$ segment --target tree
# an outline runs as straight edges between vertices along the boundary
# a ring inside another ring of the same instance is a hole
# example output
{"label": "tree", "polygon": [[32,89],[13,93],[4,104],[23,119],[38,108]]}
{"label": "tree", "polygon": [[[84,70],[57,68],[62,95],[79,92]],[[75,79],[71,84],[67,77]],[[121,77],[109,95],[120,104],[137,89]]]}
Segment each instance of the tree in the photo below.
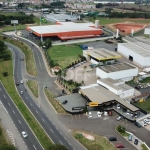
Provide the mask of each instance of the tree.
{"label": "tree", "polygon": [[68,150],[66,147],[60,144],[54,144],[56,145],[51,145],[49,148],[49,150]]}
{"label": "tree", "polygon": [[3,41],[0,41],[0,53],[3,53],[6,49],[6,47]]}
{"label": "tree", "polygon": [[3,54],[3,59],[6,60],[10,59],[11,57],[11,55],[9,54],[5,54],[4,56]]}
{"label": "tree", "polygon": [[13,145],[9,144],[3,144],[0,148],[0,150],[17,150]]}
{"label": "tree", "polygon": [[8,72],[3,72],[3,76],[6,76],[4,77],[8,76]]}
{"label": "tree", "polygon": [[45,42],[45,44],[46,48],[50,48],[52,46],[52,42],[51,41],[48,37]]}

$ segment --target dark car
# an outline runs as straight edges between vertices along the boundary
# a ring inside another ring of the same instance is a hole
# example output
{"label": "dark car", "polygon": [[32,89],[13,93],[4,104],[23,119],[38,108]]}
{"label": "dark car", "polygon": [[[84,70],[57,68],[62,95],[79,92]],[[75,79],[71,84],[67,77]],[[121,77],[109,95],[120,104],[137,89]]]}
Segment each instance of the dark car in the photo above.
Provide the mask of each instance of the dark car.
{"label": "dark car", "polygon": [[16,82],[17,87],[19,84],[19,82]]}
{"label": "dark car", "polygon": [[138,127],[141,128],[142,126],[137,122],[133,123]]}
{"label": "dark car", "polygon": [[134,144],[137,145],[138,145],[138,139],[135,139]]}
{"label": "dark car", "polygon": [[110,136],[109,141],[117,141],[117,138],[115,137],[111,137]]}
{"label": "dark car", "polygon": [[65,104],[69,101],[65,100],[61,103],[64,104]]}
{"label": "dark car", "polygon": [[115,144],[116,148],[124,148],[124,145],[122,144]]}

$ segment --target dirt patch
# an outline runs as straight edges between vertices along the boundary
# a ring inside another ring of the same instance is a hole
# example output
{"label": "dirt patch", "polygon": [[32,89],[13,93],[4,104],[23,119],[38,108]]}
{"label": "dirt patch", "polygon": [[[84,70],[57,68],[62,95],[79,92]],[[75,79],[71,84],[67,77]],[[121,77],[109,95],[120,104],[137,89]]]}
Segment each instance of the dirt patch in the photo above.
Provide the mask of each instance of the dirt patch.
{"label": "dirt patch", "polygon": [[82,135],[86,138],[93,141],[95,140],[95,137],[93,136],[82,132]]}
{"label": "dirt patch", "polygon": [[115,30],[119,29],[119,33],[123,35],[131,34],[132,29],[134,29],[134,32],[136,32],[143,29],[150,24],[144,24],[140,23],[142,24],[133,22],[126,21],[126,22],[114,24],[111,24],[107,25],[108,28],[114,31],[117,31]]}

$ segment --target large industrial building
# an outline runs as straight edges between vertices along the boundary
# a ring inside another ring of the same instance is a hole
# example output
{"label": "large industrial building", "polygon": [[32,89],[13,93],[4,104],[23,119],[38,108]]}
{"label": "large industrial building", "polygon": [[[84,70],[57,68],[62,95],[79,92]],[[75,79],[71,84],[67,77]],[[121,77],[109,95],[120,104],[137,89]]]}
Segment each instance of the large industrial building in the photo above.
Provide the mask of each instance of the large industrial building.
{"label": "large industrial building", "polygon": [[39,37],[57,37],[62,40],[76,39],[81,38],[98,37],[102,34],[102,30],[99,26],[99,22],[94,23],[96,24],[90,23],[82,23],[64,22],[57,22],[56,25],[37,26],[28,26],[27,29],[30,32],[34,34]]}
{"label": "large industrial building", "polygon": [[141,42],[134,42],[132,43],[119,43],[118,46],[118,52],[130,60],[135,64],[142,68],[149,67],[150,65],[150,49],[149,45],[145,44]]}
{"label": "large industrial building", "polygon": [[132,78],[138,75],[138,68],[128,63],[117,63],[117,64],[102,66],[97,67],[96,70],[96,76],[101,78],[102,79],[109,78],[115,80],[123,79],[124,81],[128,81],[134,79]]}

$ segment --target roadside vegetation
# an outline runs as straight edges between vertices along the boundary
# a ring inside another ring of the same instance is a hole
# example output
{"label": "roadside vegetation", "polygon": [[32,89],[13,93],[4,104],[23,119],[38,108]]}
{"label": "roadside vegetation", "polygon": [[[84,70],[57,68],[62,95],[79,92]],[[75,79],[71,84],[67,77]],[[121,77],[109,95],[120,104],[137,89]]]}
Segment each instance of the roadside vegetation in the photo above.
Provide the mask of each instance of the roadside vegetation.
{"label": "roadside vegetation", "polygon": [[134,103],[135,105],[141,108],[149,113],[150,113],[150,98],[145,99],[143,102],[140,102]]}
{"label": "roadside vegetation", "polygon": [[44,91],[47,98],[54,108],[58,113],[66,113],[66,112],[57,101],[54,97],[54,95],[46,88],[45,87]]}
{"label": "roadside vegetation", "polygon": [[89,150],[117,150],[113,144],[111,143],[105,138],[104,137],[89,133],[80,131],[76,131],[76,130],[72,132],[72,135],[84,146]]}
{"label": "roadside vegetation", "polygon": [[142,144],[142,150],[150,150],[144,145],[146,144]]}
{"label": "roadside vegetation", "polygon": [[72,44],[70,45],[65,45],[53,46],[49,49],[48,50],[48,54],[51,60],[52,60],[51,62],[52,64],[56,64],[56,65],[58,64],[61,68],[62,69],[66,68],[67,66],[73,62],[76,62],[74,61],[78,60],[78,56],[81,55],[82,55],[82,49],[78,46],[80,45]]}
{"label": "roadside vegetation", "polygon": [[12,145],[8,139],[7,134],[5,130],[2,125],[1,120],[0,123],[0,150],[18,150],[13,146],[15,145]]}
{"label": "roadside vegetation", "polygon": [[38,82],[35,80],[28,80],[27,83],[28,86],[31,91],[36,98],[38,98],[39,94],[38,93]]}
{"label": "roadside vegetation", "polygon": [[18,40],[15,40],[7,37],[1,36],[0,35],[0,40],[3,41],[10,43],[20,48],[25,55],[26,67],[27,73],[32,76],[37,76],[37,73],[36,66],[33,53],[31,49],[24,43]]}
{"label": "roadside vegetation", "polygon": [[130,136],[129,135],[126,131],[125,127],[124,127],[120,125],[119,124],[116,128],[117,131],[124,137]]}

